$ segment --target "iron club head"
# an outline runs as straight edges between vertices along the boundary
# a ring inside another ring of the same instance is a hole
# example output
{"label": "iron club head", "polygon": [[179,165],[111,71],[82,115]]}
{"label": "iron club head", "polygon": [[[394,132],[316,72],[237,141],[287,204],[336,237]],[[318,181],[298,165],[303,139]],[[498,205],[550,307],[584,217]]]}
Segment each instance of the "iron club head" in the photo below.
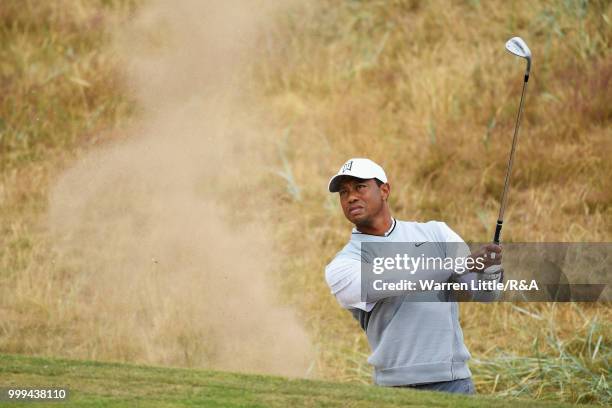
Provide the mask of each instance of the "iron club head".
{"label": "iron club head", "polygon": [[507,41],[505,47],[507,51],[515,55],[527,59],[527,64],[526,75],[528,78],[531,64],[531,52],[524,40],[519,37],[514,37]]}

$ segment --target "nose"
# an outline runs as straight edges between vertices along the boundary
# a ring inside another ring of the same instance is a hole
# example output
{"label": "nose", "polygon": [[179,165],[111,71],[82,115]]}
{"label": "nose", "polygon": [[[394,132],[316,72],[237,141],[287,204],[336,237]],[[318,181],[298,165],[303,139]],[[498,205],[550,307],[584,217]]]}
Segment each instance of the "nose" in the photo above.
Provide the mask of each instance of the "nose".
{"label": "nose", "polygon": [[349,204],[356,202],[358,198],[357,199],[356,192],[354,190],[349,193],[348,200],[347,200]]}

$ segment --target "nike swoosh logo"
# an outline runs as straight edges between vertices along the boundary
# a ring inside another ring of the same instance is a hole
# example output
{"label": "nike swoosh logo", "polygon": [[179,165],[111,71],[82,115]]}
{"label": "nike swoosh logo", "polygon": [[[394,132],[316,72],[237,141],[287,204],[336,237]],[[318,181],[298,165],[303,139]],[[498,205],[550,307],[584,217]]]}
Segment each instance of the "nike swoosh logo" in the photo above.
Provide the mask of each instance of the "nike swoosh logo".
{"label": "nike swoosh logo", "polygon": [[419,247],[424,244],[428,242],[429,241],[425,241],[420,243],[415,243],[415,247]]}

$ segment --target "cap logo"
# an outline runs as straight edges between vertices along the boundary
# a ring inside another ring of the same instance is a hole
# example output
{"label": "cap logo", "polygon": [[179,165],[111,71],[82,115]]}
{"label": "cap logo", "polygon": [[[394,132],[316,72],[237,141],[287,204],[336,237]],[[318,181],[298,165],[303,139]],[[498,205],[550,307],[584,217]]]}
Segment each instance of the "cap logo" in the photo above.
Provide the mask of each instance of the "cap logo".
{"label": "cap logo", "polygon": [[353,161],[351,160],[347,162],[342,166],[342,168],[341,173],[345,173],[346,171],[350,171],[352,167]]}

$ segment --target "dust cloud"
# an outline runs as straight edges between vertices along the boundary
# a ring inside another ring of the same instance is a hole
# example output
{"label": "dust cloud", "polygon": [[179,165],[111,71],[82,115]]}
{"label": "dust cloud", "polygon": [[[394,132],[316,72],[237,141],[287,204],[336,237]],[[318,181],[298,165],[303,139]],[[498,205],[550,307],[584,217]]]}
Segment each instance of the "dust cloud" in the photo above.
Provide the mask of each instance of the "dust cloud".
{"label": "dust cloud", "polygon": [[250,85],[245,69],[256,55],[254,41],[261,26],[272,16],[276,8],[256,2],[153,1],[137,14],[123,32],[116,34],[117,51],[124,62],[127,82],[138,103],[138,118],[125,140],[92,150],[61,176],[51,195],[49,219],[58,257],[71,281],[63,301],[72,309],[73,356],[298,376],[307,376],[313,359],[308,337],[293,312],[280,304],[269,272],[278,258],[272,247],[271,231],[249,216],[251,201],[230,193],[244,185],[246,178],[265,177],[267,169],[264,144],[268,129],[259,128],[248,107]]}

